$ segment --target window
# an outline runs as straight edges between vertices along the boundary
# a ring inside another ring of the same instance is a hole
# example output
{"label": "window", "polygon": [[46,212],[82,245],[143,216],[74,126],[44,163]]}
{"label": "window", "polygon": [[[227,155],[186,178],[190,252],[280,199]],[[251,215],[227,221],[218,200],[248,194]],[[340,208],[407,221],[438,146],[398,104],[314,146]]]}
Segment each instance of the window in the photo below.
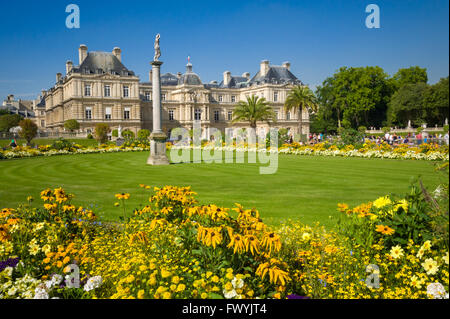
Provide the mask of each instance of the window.
{"label": "window", "polygon": [[40,115],[43,116],[45,116],[45,111],[40,111]]}
{"label": "window", "polygon": [[45,127],[45,120],[41,120],[41,127]]}
{"label": "window", "polygon": [[233,113],[232,111],[228,111],[227,117],[228,121],[232,121]]}
{"label": "window", "polygon": [[174,110],[169,110],[169,119],[170,121],[174,121]]}
{"label": "window", "polygon": [[164,101],[166,100],[166,94],[162,94],[161,96],[161,100]]}
{"label": "window", "polygon": [[85,96],[91,96],[91,86],[89,85],[85,85]]}
{"label": "window", "polygon": [[286,120],[290,120],[291,118],[291,113],[288,111],[286,115]]}
{"label": "window", "polygon": [[219,122],[220,116],[219,110],[215,110],[214,113],[214,118],[215,122]]}
{"label": "window", "polygon": [[146,101],[150,101],[151,100],[151,96],[149,91],[146,91],[145,94],[145,99]]}
{"label": "window", "polygon": [[219,95],[218,100],[219,98],[219,102],[223,102],[223,96],[221,95]]}
{"label": "window", "polygon": [[110,97],[111,95],[111,89],[110,85],[105,85],[104,90],[104,96],[106,97]]}
{"label": "window", "polygon": [[112,117],[112,108],[110,107],[106,107],[105,110],[105,119],[110,120]]}
{"label": "window", "polygon": [[85,112],[85,118],[88,119],[92,119],[92,108],[90,107],[86,107]]}
{"label": "window", "polygon": [[273,97],[274,102],[277,102],[278,100],[278,92],[275,91],[274,94],[274,99]]}
{"label": "window", "polygon": [[129,86],[123,86],[123,97],[129,97]]}
{"label": "window", "polygon": [[124,108],[124,119],[130,119],[130,108]]}
{"label": "window", "polygon": [[232,103],[236,102],[236,96],[232,95],[234,96],[231,96],[231,101]]}
{"label": "window", "polygon": [[201,110],[199,109],[195,109],[194,114],[194,120],[201,120]]}
{"label": "window", "polygon": [[275,112],[276,119],[279,119],[279,113],[280,112],[276,111]]}

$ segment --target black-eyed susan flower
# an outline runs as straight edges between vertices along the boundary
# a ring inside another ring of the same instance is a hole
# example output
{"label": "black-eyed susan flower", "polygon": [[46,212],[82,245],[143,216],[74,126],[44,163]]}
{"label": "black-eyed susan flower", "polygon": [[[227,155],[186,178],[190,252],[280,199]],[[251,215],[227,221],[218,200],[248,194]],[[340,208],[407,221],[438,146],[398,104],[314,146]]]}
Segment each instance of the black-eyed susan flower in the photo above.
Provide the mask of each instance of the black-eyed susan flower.
{"label": "black-eyed susan flower", "polygon": [[237,253],[236,252],[240,253],[244,251],[245,251],[245,244],[244,239],[241,235],[237,234],[234,234],[231,238],[231,240],[227,247],[229,248],[233,248],[233,253]]}

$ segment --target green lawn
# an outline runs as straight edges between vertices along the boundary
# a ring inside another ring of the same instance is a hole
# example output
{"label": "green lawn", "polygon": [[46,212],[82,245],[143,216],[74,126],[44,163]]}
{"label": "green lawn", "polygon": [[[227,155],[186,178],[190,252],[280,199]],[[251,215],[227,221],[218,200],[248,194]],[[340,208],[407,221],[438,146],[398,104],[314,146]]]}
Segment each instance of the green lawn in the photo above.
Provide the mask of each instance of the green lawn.
{"label": "green lawn", "polygon": [[273,175],[259,175],[260,164],[180,164],[161,167],[146,166],[147,152],[125,153],[74,155],[0,161],[1,182],[0,187],[0,207],[14,207],[21,202],[25,202],[27,195],[31,195],[38,199],[33,205],[40,205],[39,192],[48,187],[55,188],[61,186],[76,196],[75,203],[92,206],[103,220],[115,220],[121,213],[121,209],[113,206],[115,201],[114,194],[124,192],[130,193],[131,197],[127,204],[129,210],[145,202],[147,197],[139,187],[140,183],[155,186],[171,185],[192,187],[201,203],[213,203],[231,208],[237,202],[248,208],[255,207],[260,211],[264,220],[270,224],[276,224],[288,218],[297,219],[309,224],[319,221],[327,226],[333,226],[329,216],[338,214],[335,206],[340,202],[356,205],[389,193],[403,194],[407,191],[411,177],[421,175],[426,186],[435,187],[440,183],[439,176],[434,173],[433,162],[349,158],[315,157],[288,155],[280,155],[278,172]]}

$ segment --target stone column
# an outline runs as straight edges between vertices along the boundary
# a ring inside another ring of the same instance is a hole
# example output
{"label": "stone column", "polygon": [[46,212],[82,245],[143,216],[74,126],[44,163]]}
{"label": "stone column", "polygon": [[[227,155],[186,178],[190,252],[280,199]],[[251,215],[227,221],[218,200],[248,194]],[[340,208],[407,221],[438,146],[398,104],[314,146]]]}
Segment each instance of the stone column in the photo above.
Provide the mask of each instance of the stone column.
{"label": "stone column", "polygon": [[161,113],[161,96],[160,73],[160,68],[163,62],[159,61],[154,61],[151,63],[152,67],[152,74],[153,78],[152,85],[153,114],[153,131],[150,137],[150,156],[148,159],[147,164],[152,165],[168,165],[170,164],[166,154],[166,141],[167,137],[161,129],[162,118]]}

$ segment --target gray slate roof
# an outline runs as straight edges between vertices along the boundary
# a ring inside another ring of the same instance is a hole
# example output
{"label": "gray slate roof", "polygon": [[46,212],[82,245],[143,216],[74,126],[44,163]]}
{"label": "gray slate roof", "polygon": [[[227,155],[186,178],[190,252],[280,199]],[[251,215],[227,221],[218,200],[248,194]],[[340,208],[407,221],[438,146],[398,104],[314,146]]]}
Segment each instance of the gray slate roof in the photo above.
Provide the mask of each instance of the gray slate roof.
{"label": "gray slate roof", "polygon": [[197,74],[192,71],[192,64],[188,63],[186,67],[186,73],[182,75],[178,81],[178,85],[186,84],[187,85],[202,85],[201,79],[200,78]]}
{"label": "gray slate roof", "polygon": [[302,84],[302,82],[286,68],[281,66],[269,66],[269,70],[265,76],[262,76],[260,72],[259,72],[251,79],[250,83],[281,83]]}
{"label": "gray slate roof", "polygon": [[109,73],[117,75],[126,76],[135,76],[134,72],[129,70],[120,62],[118,58],[111,53],[103,52],[88,52],[88,55],[79,67],[73,69],[73,72],[87,74],[98,74]]}
{"label": "gray slate roof", "polygon": [[232,76],[230,82],[229,81],[228,85],[224,85],[224,81],[222,81],[219,85],[220,88],[236,88],[243,87],[247,86],[247,85],[249,81],[247,78],[240,76]]}

